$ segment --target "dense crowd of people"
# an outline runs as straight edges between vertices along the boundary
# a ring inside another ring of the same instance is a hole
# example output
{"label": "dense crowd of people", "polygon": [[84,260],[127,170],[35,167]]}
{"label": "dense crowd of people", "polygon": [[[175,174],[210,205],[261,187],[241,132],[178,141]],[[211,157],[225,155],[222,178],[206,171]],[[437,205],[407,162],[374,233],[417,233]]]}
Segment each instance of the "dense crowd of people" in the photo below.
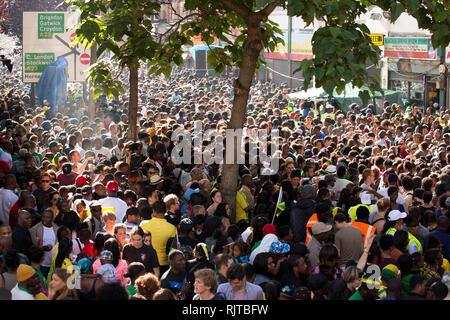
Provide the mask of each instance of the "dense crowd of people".
{"label": "dense crowd of people", "polygon": [[[376,115],[373,104],[363,108],[353,103],[346,114],[331,102],[305,101],[288,101],[287,94],[292,91],[284,85],[256,81],[251,90],[245,122],[246,131],[280,129],[280,148],[271,156],[279,161],[279,171],[267,173],[262,162],[251,163],[248,137],[243,142],[244,163],[239,166],[239,187],[234,206],[224,201],[221,179],[222,164],[192,163],[175,165],[171,158],[174,145],[172,134],[181,127],[193,133],[194,122],[200,121],[203,131],[214,129],[224,133],[230,119],[233,96],[232,78],[223,76],[197,77],[188,70],[178,69],[170,79],[146,76],[141,69],[139,89],[138,141],[127,141],[127,95],[109,99],[103,95],[97,100],[95,121],[90,122],[79,86],[67,91],[67,103],[53,114],[47,103],[33,107],[29,93],[16,74],[0,72],[0,258],[0,300],[91,300],[95,299],[184,300],[447,300],[450,283],[450,126],[450,110],[433,102],[429,106],[384,104],[384,113]],[[205,139],[191,154],[204,152],[215,141]]]}

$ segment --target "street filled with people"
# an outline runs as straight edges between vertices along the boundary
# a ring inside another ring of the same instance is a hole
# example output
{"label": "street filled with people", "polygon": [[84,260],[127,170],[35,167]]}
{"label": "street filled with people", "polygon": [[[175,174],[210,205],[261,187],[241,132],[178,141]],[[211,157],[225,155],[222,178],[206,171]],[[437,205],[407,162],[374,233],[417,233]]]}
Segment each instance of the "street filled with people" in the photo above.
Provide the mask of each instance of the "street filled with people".
{"label": "street filled with people", "polygon": [[[226,203],[222,184],[223,162],[191,161],[175,164],[173,152],[178,139],[172,139],[177,130],[184,129],[196,140],[195,130],[200,124],[201,132],[215,130],[224,136],[231,117],[234,73],[198,77],[192,70],[176,68],[170,78],[147,75],[142,67],[139,75],[138,140],[128,140],[128,85],[126,70],[120,76],[126,92],[118,97],[100,96],[96,101],[95,120],[90,121],[82,84],[71,84],[68,88],[66,106],[32,105],[30,85],[22,82],[20,70],[21,59],[19,50],[12,58],[16,69],[11,74],[2,67],[0,74],[0,300],[392,300],[449,300],[450,274],[450,110],[434,101],[423,105],[406,102],[402,105],[384,103],[383,112],[378,112],[372,103],[365,107],[353,103],[345,114],[333,101],[300,100],[290,101],[286,95],[294,91],[286,85],[256,80],[251,88],[243,133],[279,130],[278,148],[270,157],[278,161],[279,171],[266,170],[267,164],[250,158],[251,137],[244,137],[242,145],[243,164],[239,164],[238,189],[235,202]],[[201,144],[191,143],[192,155],[210,155],[217,140],[203,137]]]}

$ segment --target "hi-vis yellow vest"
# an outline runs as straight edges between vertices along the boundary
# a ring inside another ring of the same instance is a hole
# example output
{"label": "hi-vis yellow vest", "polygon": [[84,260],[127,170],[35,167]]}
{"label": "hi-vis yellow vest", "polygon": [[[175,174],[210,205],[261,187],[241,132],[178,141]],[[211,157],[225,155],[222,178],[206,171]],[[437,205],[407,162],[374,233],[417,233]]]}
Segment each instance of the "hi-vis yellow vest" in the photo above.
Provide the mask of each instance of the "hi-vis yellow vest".
{"label": "hi-vis yellow vest", "polygon": [[326,119],[327,117],[333,119],[331,120],[335,120],[335,114],[333,113],[329,114],[325,112],[325,114],[324,112],[321,116],[321,119],[322,121]]}
{"label": "hi-vis yellow vest", "polygon": [[356,212],[359,207],[364,206],[368,208],[370,213],[372,214],[374,211],[374,209],[375,205],[370,205],[370,206],[362,204],[360,204],[349,208],[348,213],[349,216],[352,222],[357,220]]}
{"label": "hi-vis yellow vest", "polygon": [[[408,239],[409,241],[407,246],[408,252],[412,244],[416,244],[414,245],[418,248],[418,252],[421,253],[423,252],[423,249],[421,244],[419,240],[413,235],[409,232],[408,233]],[[392,227],[387,230],[386,233],[387,234],[394,236],[395,232],[397,231],[396,229]]]}

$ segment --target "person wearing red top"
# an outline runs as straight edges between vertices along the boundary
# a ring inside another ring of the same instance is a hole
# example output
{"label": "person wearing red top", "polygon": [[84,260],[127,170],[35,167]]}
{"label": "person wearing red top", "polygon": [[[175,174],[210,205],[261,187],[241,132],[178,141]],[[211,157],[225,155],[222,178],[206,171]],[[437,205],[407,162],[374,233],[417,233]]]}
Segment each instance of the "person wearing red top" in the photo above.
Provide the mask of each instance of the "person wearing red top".
{"label": "person wearing red top", "polygon": [[83,249],[82,248],[81,253],[88,255],[90,257],[94,258],[94,244],[91,240],[89,243],[85,245]]}

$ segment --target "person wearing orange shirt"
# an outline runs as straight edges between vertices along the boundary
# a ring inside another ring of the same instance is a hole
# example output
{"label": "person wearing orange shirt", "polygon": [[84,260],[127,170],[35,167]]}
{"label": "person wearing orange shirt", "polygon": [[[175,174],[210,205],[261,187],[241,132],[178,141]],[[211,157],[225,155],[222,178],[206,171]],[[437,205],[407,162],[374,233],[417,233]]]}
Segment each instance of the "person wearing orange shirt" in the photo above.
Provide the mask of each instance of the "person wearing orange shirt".
{"label": "person wearing orange shirt", "polygon": [[323,201],[319,203],[318,203],[316,207],[315,213],[311,216],[307,223],[306,228],[306,232],[307,232],[305,244],[309,244],[308,243],[311,239],[311,229],[316,223],[320,222],[327,223],[331,216],[332,216],[331,211],[331,202],[327,201]]}
{"label": "person wearing orange shirt", "polygon": [[364,239],[364,244],[366,244],[368,240],[367,234],[368,235],[373,234],[376,232],[376,228],[370,224],[368,220],[369,218],[370,213],[369,209],[365,206],[359,206],[356,212],[357,220],[351,223],[351,225],[356,227],[360,229],[363,235]]}

